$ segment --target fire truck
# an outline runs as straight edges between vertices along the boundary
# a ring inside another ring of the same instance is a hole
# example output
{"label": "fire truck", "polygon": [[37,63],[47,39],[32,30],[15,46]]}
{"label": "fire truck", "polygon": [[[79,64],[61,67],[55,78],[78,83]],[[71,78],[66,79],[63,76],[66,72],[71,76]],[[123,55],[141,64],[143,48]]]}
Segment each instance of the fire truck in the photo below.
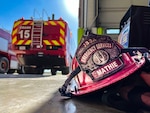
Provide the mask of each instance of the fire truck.
{"label": "fire truck", "polygon": [[5,30],[1,28],[0,29],[0,73],[12,73],[19,69],[19,65],[15,52],[12,51],[11,46],[11,34]]}
{"label": "fire truck", "polygon": [[14,22],[14,24],[12,32],[12,45],[13,49],[17,55],[17,57],[20,63],[22,70],[23,73],[28,74],[42,74],[45,68],[46,69],[51,69],[51,74],[55,76],[57,71],[61,71],[63,75],[64,74],[68,74],[69,72],[69,66],[70,56],[68,50],[69,50],[69,46],[68,44],[71,37],[71,34],[69,28],[68,23],[61,18],[57,19],[54,19],[54,14],[51,19],[46,20],[40,19],[41,20],[33,19],[26,20],[22,18]]}

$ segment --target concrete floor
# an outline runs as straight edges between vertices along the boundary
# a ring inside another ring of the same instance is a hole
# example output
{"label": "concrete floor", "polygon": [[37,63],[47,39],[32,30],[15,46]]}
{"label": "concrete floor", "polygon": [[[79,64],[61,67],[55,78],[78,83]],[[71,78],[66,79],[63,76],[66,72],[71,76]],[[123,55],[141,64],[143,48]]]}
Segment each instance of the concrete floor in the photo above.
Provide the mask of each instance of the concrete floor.
{"label": "concrete floor", "polygon": [[37,77],[34,75],[0,75],[0,97],[0,113],[32,113],[44,103],[48,100],[53,97],[54,94],[61,85],[66,78],[66,76],[56,75],[58,76],[53,76]]}
{"label": "concrete floor", "polygon": [[60,96],[59,91],[58,93],[58,88],[62,86],[62,85],[66,79],[66,76],[64,75],[59,74],[55,76],[48,75],[44,75],[44,77],[40,76],[32,75],[6,75],[0,74],[0,113],[93,113],[124,113],[122,112],[108,107],[103,105],[98,102],[89,100],[72,99]]}

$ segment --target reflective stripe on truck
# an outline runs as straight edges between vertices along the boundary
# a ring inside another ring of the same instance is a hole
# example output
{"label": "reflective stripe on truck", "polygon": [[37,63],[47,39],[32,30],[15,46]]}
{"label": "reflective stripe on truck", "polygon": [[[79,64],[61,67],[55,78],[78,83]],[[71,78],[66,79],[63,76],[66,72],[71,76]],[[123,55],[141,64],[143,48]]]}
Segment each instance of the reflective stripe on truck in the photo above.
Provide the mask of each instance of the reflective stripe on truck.
{"label": "reflective stripe on truck", "polygon": [[[31,35],[33,23],[33,20],[19,20],[15,22],[14,25],[12,35],[12,44],[17,45],[30,45],[31,43]],[[65,27],[66,27],[65,25],[66,23],[60,20],[56,21],[48,20],[50,21],[44,21],[44,26],[50,26],[48,25],[57,26],[59,25],[60,27],[60,33],[59,40],[52,40],[44,39],[43,42],[44,45],[54,45],[58,46],[66,44],[65,43]],[[20,39],[18,39],[18,37],[20,34]],[[26,37],[28,38],[25,38]],[[24,39],[21,39],[22,38]]]}

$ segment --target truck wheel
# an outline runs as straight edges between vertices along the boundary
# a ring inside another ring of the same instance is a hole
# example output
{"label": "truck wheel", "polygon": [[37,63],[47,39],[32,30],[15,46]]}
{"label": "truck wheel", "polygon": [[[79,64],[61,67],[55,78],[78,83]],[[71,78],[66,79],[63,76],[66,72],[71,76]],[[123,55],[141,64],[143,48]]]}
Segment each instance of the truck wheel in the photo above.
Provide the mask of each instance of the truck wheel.
{"label": "truck wheel", "polygon": [[62,74],[65,75],[69,74],[69,67],[67,67],[62,70]]}
{"label": "truck wheel", "polygon": [[5,57],[1,57],[0,60],[0,73],[7,73],[9,69],[9,62],[7,58]]}
{"label": "truck wheel", "polygon": [[31,69],[29,68],[31,67],[28,67],[22,66],[22,73],[25,74],[32,74],[33,73]]}
{"label": "truck wheel", "polygon": [[34,68],[33,71],[32,75],[33,74],[43,74],[44,70],[43,68]]}
{"label": "truck wheel", "polygon": [[17,73],[22,74],[24,74],[22,69],[23,67],[24,66],[20,66],[20,67],[17,71]]}
{"label": "truck wheel", "polygon": [[57,70],[55,69],[51,69],[51,73],[52,75],[56,75]]}
{"label": "truck wheel", "polygon": [[38,68],[38,74],[43,74],[44,70],[45,69],[40,68],[39,70]]}

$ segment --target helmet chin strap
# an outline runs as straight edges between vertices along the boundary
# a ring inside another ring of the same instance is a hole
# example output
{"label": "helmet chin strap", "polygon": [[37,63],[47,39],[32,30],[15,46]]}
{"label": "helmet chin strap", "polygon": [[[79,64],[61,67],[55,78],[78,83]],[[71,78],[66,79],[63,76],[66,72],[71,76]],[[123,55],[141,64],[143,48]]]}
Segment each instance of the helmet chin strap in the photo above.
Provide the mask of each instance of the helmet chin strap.
{"label": "helmet chin strap", "polygon": [[64,84],[63,84],[61,88],[59,88],[59,93],[60,91],[61,96],[66,96],[71,97],[73,95],[70,93],[66,93],[66,91],[67,87],[72,79],[73,78],[81,71],[80,67],[78,66],[69,76],[66,80]]}

